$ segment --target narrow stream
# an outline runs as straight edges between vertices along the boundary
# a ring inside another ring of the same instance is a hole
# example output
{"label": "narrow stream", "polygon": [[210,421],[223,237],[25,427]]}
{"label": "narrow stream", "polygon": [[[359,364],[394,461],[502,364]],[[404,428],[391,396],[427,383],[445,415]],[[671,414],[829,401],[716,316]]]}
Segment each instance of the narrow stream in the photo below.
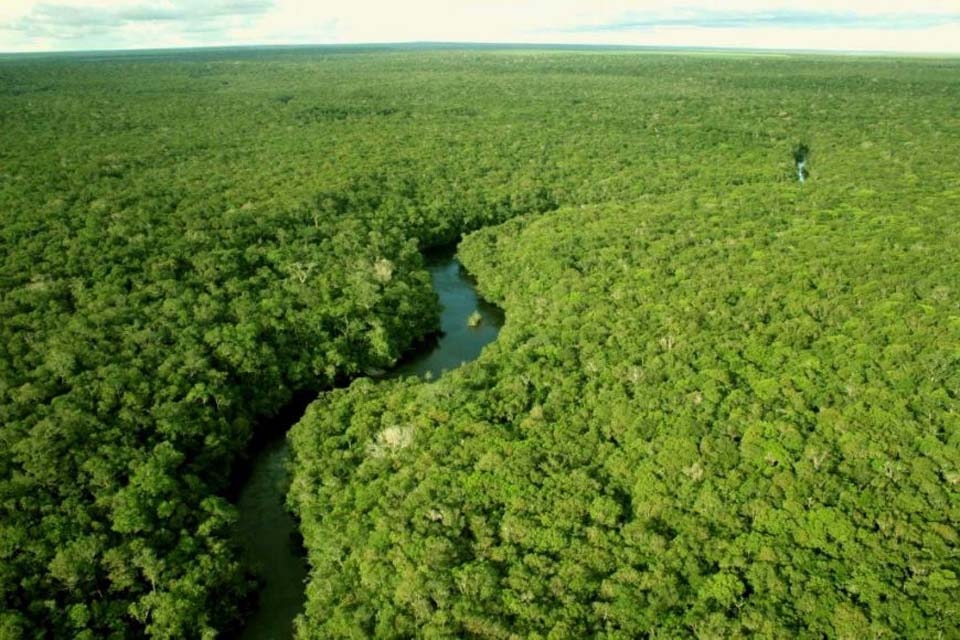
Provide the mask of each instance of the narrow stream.
{"label": "narrow stream", "polygon": [[[445,371],[451,370],[478,357],[484,346],[496,338],[505,319],[500,309],[482,299],[477,295],[474,282],[461,265],[455,254],[455,245],[425,252],[426,265],[431,277],[432,283],[442,306],[440,335],[431,339],[400,362],[384,376],[392,378],[410,376],[437,378]],[[477,326],[469,326],[468,320],[475,311],[481,316]]]}
{"label": "narrow stream", "polygon": [[[239,511],[238,538],[250,563],[259,573],[264,583],[256,610],[252,613],[239,637],[244,640],[287,640],[293,636],[293,619],[302,611],[307,567],[295,521],[284,507],[289,478],[287,467],[290,452],[285,438],[279,438],[265,444],[252,460],[252,470],[236,501]],[[477,357],[484,346],[496,338],[505,318],[501,310],[479,298],[473,281],[462,267],[455,254],[455,246],[425,252],[426,265],[442,306],[440,335],[429,339],[382,377],[416,376],[434,378]],[[302,407],[294,416],[287,411],[283,431],[302,415]],[[479,321],[470,319],[475,312],[479,314]]]}
{"label": "narrow stream", "polygon": [[304,598],[304,585],[308,571],[295,520],[285,508],[285,496],[290,480],[287,465],[289,448],[285,438],[281,437],[265,444],[252,461],[252,471],[238,498],[239,519],[238,524],[239,540],[250,565],[257,571],[263,582],[256,608],[249,617],[239,638],[254,640],[264,639],[287,640],[293,636],[293,620],[302,609]]}

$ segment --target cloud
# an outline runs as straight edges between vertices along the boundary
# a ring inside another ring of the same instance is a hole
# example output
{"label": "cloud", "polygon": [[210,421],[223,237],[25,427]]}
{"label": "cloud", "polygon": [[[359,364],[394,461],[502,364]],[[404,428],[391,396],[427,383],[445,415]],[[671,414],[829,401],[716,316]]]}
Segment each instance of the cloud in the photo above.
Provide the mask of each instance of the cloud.
{"label": "cloud", "polygon": [[273,0],[207,0],[202,2],[179,0],[170,0],[160,3],[127,3],[95,4],[39,3],[20,23],[27,27],[36,22],[80,25],[87,24],[108,24],[116,26],[131,22],[148,21],[204,20],[241,15],[252,15],[266,13],[274,6]]}
{"label": "cloud", "polygon": [[30,11],[11,23],[6,29],[19,32],[27,39],[83,40],[106,33],[111,33],[122,39],[127,33],[141,33],[145,30],[150,31],[164,25],[186,31],[220,31],[241,20],[249,21],[257,16],[268,13],[274,6],[273,0],[168,0],[154,3],[134,2],[122,2],[40,3],[33,6]]}
{"label": "cloud", "polygon": [[680,0],[693,3],[685,5],[669,0],[346,0],[0,0],[0,51],[23,51],[221,45],[292,44],[329,44],[428,41],[463,42],[508,42],[774,48],[814,48],[960,52],[960,8],[954,0],[806,0],[800,6],[793,0]]}
{"label": "cloud", "polygon": [[725,11],[721,12],[713,11],[691,12],[687,15],[676,16],[668,15],[628,18],[606,23],[588,23],[561,30],[570,32],[615,31],[624,31],[676,27],[691,27],[709,29],[811,28],[882,29],[898,30],[915,29],[925,29],[960,23],[960,13],[907,13],[868,14],[848,12],[814,11],[792,11],[783,10],[762,12]]}

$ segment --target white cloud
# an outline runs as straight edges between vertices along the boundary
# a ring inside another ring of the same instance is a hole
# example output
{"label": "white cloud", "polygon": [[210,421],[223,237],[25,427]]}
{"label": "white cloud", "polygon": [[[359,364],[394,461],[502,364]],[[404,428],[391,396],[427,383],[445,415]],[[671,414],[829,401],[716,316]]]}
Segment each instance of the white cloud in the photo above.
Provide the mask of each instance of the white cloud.
{"label": "white cloud", "polygon": [[432,41],[564,43],[954,52],[960,54],[960,7],[957,0],[811,0],[801,5],[780,0],[692,0],[680,6],[669,0],[628,1],[624,0],[411,0],[399,3],[380,0],[307,1],[295,0],[0,0],[0,51],[62,49],[156,47],[194,45],[289,44]]}

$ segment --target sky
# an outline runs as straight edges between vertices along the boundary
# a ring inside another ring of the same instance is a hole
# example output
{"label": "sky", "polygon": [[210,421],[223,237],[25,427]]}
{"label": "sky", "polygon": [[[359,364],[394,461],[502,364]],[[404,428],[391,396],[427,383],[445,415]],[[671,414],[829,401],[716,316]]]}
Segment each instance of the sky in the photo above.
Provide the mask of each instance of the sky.
{"label": "sky", "polygon": [[0,0],[0,52],[18,52],[249,45],[433,42],[464,42],[673,46],[949,53],[960,54],[960,0],[813,0],[788,2],[780,0],[489,0],[71,0]]}

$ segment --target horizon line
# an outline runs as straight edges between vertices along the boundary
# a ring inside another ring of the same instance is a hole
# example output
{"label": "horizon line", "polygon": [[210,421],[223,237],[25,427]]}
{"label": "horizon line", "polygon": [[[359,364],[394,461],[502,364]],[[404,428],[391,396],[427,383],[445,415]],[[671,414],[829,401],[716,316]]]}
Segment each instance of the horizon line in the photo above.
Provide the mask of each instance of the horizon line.
{"label": "horizon line", "polygon": [[287,49],[362,48],[377,47],[386,49],[395,48],[437,47],[456,48],[482,47],[492,49],[529,48],[545,50],[561,50],[570,49],[591,50],[595,49],[680,52],[689,51],[792,54],[797,55],[843,55],[858,56],[956,58],[960,57],[958,52],[924,50],[905,51],[874,49],[820,49],[774,48],[696,45],[663,45],[517,42],[474,41],[414,40],[410,41],[332,43],[268,43],[182,46],[128,47],[85,49],[64,49],[29,51],[0,51],[2,57],[71,55],[75,54],[102,54],[192,51],[223,51],[241,49]]}

